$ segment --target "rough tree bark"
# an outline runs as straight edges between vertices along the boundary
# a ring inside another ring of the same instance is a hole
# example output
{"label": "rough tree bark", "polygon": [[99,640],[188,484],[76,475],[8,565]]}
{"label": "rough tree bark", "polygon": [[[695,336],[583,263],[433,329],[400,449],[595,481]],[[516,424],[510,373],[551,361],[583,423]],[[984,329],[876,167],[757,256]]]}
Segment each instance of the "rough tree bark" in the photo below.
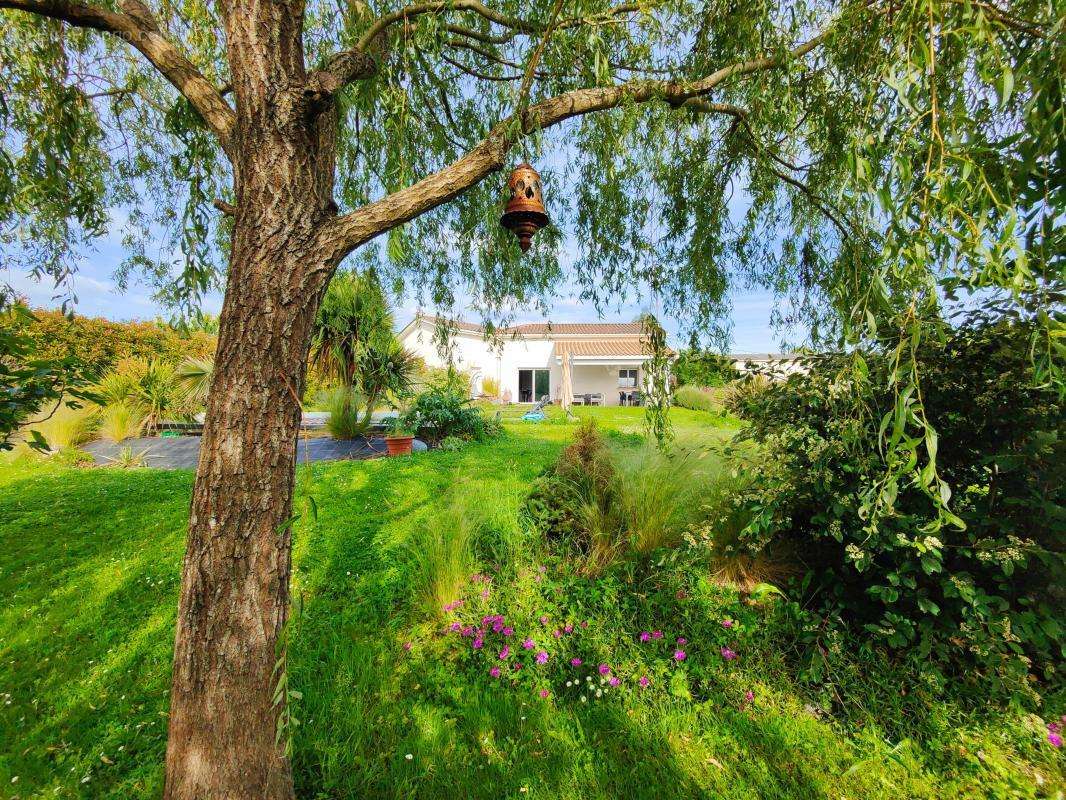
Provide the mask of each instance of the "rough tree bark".
{"label": "rough tree bark", "polygon": [[273,700],[287,614],[291,555],[290,532],[296,444],[311,328],[324,288],[338,261],[320,248],[317,233],[333,214],[333,117],[329,110],[316,107],[301,89],[305,84],[299,13],[283,4],[240,8],[227,14],[227,36],[237,114],[231,145],[235,178],[235,227],[212,384],[192,503],[176,633],[164,796],[168,800],[292,798],[292,782],[284,742],[275,738],[280,708]]}

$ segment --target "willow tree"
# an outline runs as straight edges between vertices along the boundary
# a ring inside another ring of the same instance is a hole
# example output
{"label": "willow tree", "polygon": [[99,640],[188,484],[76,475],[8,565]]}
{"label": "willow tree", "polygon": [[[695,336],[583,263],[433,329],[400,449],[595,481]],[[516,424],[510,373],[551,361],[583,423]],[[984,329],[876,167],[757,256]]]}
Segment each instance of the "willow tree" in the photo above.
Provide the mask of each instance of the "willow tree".
{"label": "willow tree", "polygon": [[[131,252],[119,278],[155,281],[161,298],[187,314],[213,285],[225,287],[216,361],[192,503],[177,625],[166,769],[167,798],[290,798],[282,675],[288,602],[295,442],[312,324],[324,289],[342,259],[373,261],[390,280],[445,308],[464,290],[491,313],[547,300],[566,272],[592,304],[647,285],[692,327],[724,334],[729,286],[756,281],[787,295],[785,321],[804,319],[821,340],[875,335],[888,324],[918,325],[940,302],[936,281],[950,274],[974,286],[1035,287],[1047,274],[1062,213],[1053,213],[1061,136],[1061,28],[1054,3],[983,0],[880,0],[762,4],[658,0],[546,0],[363,2],[107,0],[0,0],[4,131],[0,205],[5,261],[62,282],[93,238],[120,227]],[[498,223],[501,180],[484,180],[524,159],[540,168],[553,222],[525,256]],[[921,412],[905,406],[903,448],[923,440]]]}

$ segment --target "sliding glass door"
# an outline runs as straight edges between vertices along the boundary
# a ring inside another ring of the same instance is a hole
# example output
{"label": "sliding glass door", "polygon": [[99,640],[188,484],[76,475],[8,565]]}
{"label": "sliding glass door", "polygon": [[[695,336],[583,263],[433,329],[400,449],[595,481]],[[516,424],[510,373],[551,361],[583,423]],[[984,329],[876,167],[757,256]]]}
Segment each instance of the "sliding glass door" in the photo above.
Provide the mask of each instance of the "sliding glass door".
{"label": "sliding glass door", "polygon": [[549,369],[518,369],[518,401],[525,403],[536,402],[549,396],[550,390]]}

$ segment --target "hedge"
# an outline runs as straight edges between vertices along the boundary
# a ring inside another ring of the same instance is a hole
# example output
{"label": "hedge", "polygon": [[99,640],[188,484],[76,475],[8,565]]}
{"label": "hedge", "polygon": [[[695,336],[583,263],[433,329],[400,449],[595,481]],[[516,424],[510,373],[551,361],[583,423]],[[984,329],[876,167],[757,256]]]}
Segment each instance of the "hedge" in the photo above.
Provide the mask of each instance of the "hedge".
{"label": "hedge", "polygon": [[187,335],[155,322],[116,322],[102,318],[76,317],[69,319],[59,311],[35,309],[33,313],[34,320],[23,323],[22,331],[32,342],[32,348],[37,358],[53,361],[72,354],[89,374],[100,375],[117,362],[127,357],[155,357],[175,364],[187,357],[203,357],[214,356],[216,337],[203,332],[193,332]]}

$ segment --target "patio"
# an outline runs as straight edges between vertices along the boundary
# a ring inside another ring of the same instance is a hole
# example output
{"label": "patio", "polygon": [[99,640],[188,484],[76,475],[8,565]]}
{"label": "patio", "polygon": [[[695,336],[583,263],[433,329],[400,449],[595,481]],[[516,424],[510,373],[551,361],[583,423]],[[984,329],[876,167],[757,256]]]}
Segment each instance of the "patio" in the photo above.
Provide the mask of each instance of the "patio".
{"label": "patio", "polygon": [[[147,467],[163,469],[195,469],[198,461],[201,436],[179,436],[166,438],[157,437],[128,439],[120,443],[98,440],[85,445],[83,449],[92,455],[96,465],[105,466],[121,460],[121,454],[127,447],[133,455],[140,455]],[[361,460],[383,456],[386,451],[384,439],[378,436],[362,437],[351,440],[339,440],[324,436],[314,437],[300,437],[297,444],[297,463],[340,460]]]}
{"label": "patio", "polygon": [[561,366],[558,400],[565,408],[571,405],[624,406],[641,405],[645,377],[641,366],[649,358],[638,338],[613,340],[556,341],[554,352],[556,363]]}

